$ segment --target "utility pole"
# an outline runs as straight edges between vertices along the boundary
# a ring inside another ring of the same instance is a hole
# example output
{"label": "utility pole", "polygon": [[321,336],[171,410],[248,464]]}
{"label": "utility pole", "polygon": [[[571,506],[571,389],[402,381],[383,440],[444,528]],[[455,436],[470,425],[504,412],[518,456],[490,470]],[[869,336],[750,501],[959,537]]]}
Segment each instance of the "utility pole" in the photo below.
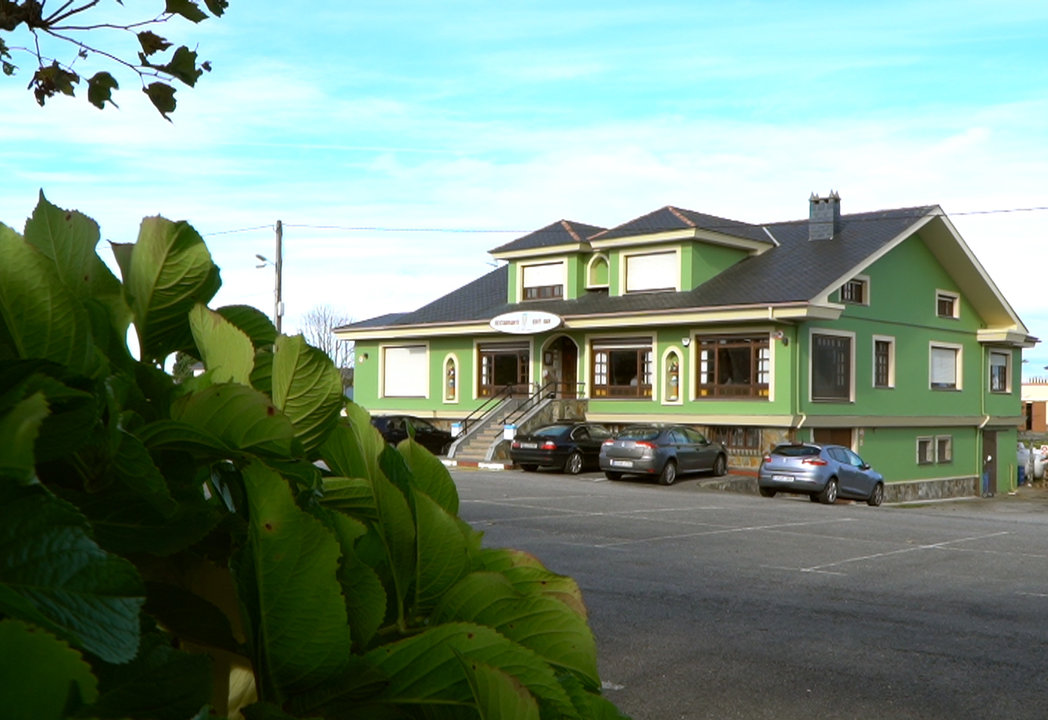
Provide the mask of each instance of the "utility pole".
{"label": "utility pole", "polygon": [[275,229],[276,236],[275,279],[275,309],[274,314],[276,333],[281,334],[282,317],[284,309],[282,299],[282,221],[277,219]]}

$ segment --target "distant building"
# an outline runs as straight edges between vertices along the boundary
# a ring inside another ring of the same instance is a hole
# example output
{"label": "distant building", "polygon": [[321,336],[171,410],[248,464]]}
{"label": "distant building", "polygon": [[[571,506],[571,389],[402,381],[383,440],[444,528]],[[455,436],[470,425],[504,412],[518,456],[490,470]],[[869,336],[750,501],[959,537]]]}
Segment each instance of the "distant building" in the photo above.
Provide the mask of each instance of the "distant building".
{"label": "distant building", "polygon": [[1023,382],[1021,392],[1021,399],[1024,407],[1025,431],[1036,433],[1048,433],[1048,417],[1046,417],[1046,407],[1048,407],[1048,377],[1041,377],[1028,380]]}

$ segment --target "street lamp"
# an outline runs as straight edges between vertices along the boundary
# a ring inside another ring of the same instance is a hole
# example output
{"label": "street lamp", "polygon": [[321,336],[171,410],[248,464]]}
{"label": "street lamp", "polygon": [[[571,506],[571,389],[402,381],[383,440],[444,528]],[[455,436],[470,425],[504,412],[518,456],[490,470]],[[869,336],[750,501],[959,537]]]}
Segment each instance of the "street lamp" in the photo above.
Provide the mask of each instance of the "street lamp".
{"label": "street lamp", "polygon": [[262,268],[269,264],[273,264],[275,269],[275,278],[274,323],[277,333],[280,334],[281,330],[281,322],[284,309],[282,299],[282,222],[278,219],[275,226],[276,238],[276,245],[275,262],[271,261],[261,254],[256,254],[256,258],[263,263],[255,267]]}

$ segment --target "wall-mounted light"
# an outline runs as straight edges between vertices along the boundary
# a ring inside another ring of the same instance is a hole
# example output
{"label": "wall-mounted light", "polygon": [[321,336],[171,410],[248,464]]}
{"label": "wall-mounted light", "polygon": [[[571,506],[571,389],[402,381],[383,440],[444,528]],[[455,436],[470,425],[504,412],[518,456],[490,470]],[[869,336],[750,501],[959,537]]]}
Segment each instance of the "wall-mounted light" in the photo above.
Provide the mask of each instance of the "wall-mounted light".
{"label": "wall-mounted light", "polygon": [[688,347],[689,346],[691,341],[690,337],[685,337],[681,339],[681,342],[684,347]]}
{"label": "wall-mounted light", "polygon": [[781,341],[784,347],[789,345],[789,339],[784,335],[783,331],[779,330],[772,333],[773,339]]}
{"label": "wall-mounted light", "polygon": [[367,361],[369,357],[368,353],[363,353],[360,357],[361,362]]}

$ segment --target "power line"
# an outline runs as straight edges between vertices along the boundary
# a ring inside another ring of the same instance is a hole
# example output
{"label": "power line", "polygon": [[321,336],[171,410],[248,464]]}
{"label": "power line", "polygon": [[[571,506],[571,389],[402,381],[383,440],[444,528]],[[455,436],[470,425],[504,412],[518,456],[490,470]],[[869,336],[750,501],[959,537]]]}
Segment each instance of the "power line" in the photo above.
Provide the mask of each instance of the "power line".
{"label": "power line", "polygon": [[[284,227],[313,230],[328,230],[346,232],[407,233],[489,234],[515,234],[524,235],[534,233],[537,229],[442,227],[388,226],[365,226],[301,223],[284,223]],[[927,215],[934,206],[913,207],[910,214],[887,210],[866,211],[842,216],[849,222],[874,222],[884,220],[883,213],[891,213],[893,217],[902,219],[908,217],[918,218]],[[1043,212],[1048,211],[1048,206],[1022,207],[964,211],[947,213],[943,211],[934,213],[944,217],[952,217]],[[746,226],[757,228],[773,225],[783,225],[807,221],[805,219],[789,220],[766,223],[753,223],[716,218],[725,222],[703,223],[701,229],[710,230],[728,230]],[[274,229],[272,224],[201,233],[204,237]],[[643,230],[647,233],[680,229],[679,225],[663,227],[648,226]],[[613,230],[622,225],[606,229]]]}

